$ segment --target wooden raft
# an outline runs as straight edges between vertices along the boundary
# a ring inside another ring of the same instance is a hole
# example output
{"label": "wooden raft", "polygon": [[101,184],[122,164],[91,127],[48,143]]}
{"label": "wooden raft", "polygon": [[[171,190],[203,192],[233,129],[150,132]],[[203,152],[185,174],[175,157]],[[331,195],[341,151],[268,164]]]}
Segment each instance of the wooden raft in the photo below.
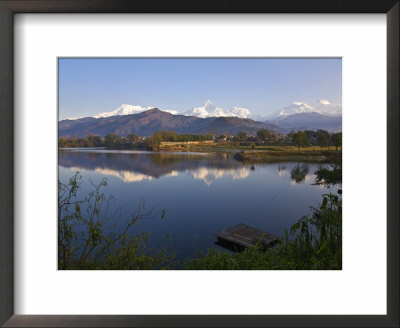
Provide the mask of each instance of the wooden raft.
{"label": "wooden raft", "polygon": [[249,247],[254,247],[257,242],[261,240],[263,247],[266,248],[271,247],[279,241],[279,237],[274,235],[257,229],[241,223],[232,227],[225,229],[220,232],[216,234],[219,242],[225,243],[227,242],[232,244],[238,248],[241,249]]}

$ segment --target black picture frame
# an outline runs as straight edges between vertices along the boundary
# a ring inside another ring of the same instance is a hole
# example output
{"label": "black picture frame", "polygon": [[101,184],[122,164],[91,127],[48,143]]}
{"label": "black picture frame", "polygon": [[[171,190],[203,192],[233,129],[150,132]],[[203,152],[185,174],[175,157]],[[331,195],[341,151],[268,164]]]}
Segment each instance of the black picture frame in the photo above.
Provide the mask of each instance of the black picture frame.
{"label": "black picture frame", "polygon": [[[183,327],[376,327],[399,327],[399,144],[399,0],[209,0],[196,1],[180,0],[20,0],[0,0],[0,145],[2,152],[0,156],[0,214],[0,323],[6,327],[164,327],[168,326]],[[155,315],[146,316],[142,315],[95,316],[83,315],[14,315],[13,280],[13,219],[14,197],[13,178],[14,174],[13,149],[14,120],[13,115],[13,18],[15,13],[385,13],[387,17],[387,315],[300,315],[285,316],[277,315],[228,316],[224,315],[203,316]]]}

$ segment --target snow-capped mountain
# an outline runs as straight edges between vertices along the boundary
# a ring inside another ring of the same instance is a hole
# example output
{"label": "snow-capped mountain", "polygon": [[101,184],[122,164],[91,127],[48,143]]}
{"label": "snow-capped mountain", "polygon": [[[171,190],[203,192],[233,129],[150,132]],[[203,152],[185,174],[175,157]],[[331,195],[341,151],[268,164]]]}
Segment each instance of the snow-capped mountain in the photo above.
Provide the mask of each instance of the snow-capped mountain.
{"label": "snow-capped mountain", "polygon": [[208,101],[201,107],[196,107],[191,110],[188,110],[182,113],[183,115],[188,116],[195,116],[200,118],[215,117],[229,117],[248,118],[251,114],[249,110],[245,108],[235,107],[231,110],[227,110],[222,108],[216,107],[210,100],[206,100]]}
{"label": "snow-capped mountain", "polygon": [[322,115],[333,116],[341,116],[342,112],[342,106],[337,104],[332,104],[327,100],[318,100],[316,103],[310,104],[299,102],[295,102],[292,104],[279,110],[273,117],[275,119],[283,119],[291,115],[303,113],[317,113]]}
{"label": "snow-capped mountain", "polygon": [[[96,118],[105,118],[114,116],[127,115],[136,114],[144,112],[151,109],[155,108],[157,108],[153,106],[149,107],[144,107],[131,105],[127,104],[124,104],[119,107],[113,111],[107,112],[103,112],[93,116],[91,117]],[[172,110],[160,109],[162,111],[167,112],[174,115],[179,114],[177,111]],[[82,117],[78,117],[68,118],[68,120],[75,120],[80,119],[85,117],[83,115]]]}
{"label": "snow-capped mountain", "polygon": [[[192,116],[200,118],[233,117],[244,119],[250,118],[256,121],[263,122],[279,126],[284,129],[305,128],[315,129],[316,128],[324,128],[332,130],[336,130],[341,129],[341,120],[342,106],[337,104],[333,104],[326,100],[319,100],[311,104],[300,102],[296,102],[278,111],[274,114],[270,116],[253,115],[247,108],[235,107],[229,110],[215,106],[209,99],[203,106],[180,112],[173,110],[160,109],[160,111],[175,115]],[[149,107],[135,106],[127,104],[123,104],[118,108],[112,111],[99,113],[91,118],[93,119],[106,118],[127,115],[143,113],[155,108],[156,107]],[[69,118],[68,120],[77,120],[85,117]]]}
{"label": "snow-capped mountain", "polygon": [[[127,104],[124,104],[119,107],[113,111],[107,112],[103,112],[93,116],[91,117],[96,118],[104,118],[113,116],[124,115],[135,114],[143,112],[150,109],[155,107],[147,107],[135,106]],[[85,116],[80,116],[82,117],[76,117],[68,118],[68,120],[75,120],[83,118],[85,118]]]}
{"label": "snow-capped mountain", "polygon": [[[245,108],[237,107],[233,107],[233,109],[229,110],[217,107],[208,99],[207,102],[201,107],[196,107],[190,110],[187,110],[181,113],[175,110],[159,109],[162,111],[167,112],[174,115],[178,115],[193,116],[201,118],[214,117],[229,117],[248,118],[251,114],[249,110]],[[150,107],[144,107],[131,105],[127,104],[123,104],[118,108],[113,111],[107,112],[103,112],[93,116],[95,118],[105,118],[114,116],[125,115],[137,114],[155,108],[154,106]],[[67,119],[74,120],[83,118],[85,117],[76,117]]]}
{"label": "snow-capped mountain", "polygon": [[118,108],[113,111],[109,112],[103,112],[92,117],[97,118],[102,118],[114,116],[123,115],[137,114],[145,111],[155,107],[147,107],[135,106],[127,104],[123,104]]}
{"label": "snow-capped mountain", "polygon": [[[153,107],[147,107],[135,106],[127,104],[123,104],[123,105],[116,109],[116,110],[109,112],[104,112],[94,116],[94,118],[102,118],[121,115],[126,115],[137,114],[157,107],[151,106]],[[178,112],[173,110],[169,110],[161,109],[160,110],[173,114],[178,114]]]}
{"label": "snow-capped mountain", "polygon": [[241,131],[245,131],[250,134],[254,134],[261,129],[267,129],[271,131],[282,132],[284,130],[275,125],[236,117],[212,117],[202,118],[190,116],[178,115],[173,115],[155,108],[133,115],[120,115],[102,118],[87,117],[75,120],[60,120],[58,132],[60,137],[85,137],[91,134],[103,137],[110,133],[116,134],[122,136],[127,136],[130,134],[136,134],[140,136],[149,136],[158,131],[174,131],[181,134],[205,134],[211,131],[217,135],[227,133],[230,135],[235,135]]}
{"label": "snow-capped mountain", "polygon": [[342,127],[342,106],[337,104],[332,104],[326,100],[319,100],[314,103],[310,104],[299,102],[295,102],[288,106],[283,108],[271,116],[267,117],[264,122],[276,125],[284,129],[291,130],[314,130],[321,129],[333,132],[341,131]]}

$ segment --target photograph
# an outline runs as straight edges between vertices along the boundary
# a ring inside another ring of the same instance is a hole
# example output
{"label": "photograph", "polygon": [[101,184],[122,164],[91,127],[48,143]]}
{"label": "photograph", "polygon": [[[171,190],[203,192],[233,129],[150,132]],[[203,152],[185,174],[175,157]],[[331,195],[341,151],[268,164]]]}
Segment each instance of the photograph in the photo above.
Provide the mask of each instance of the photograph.
{"label": "photograph", "polygon": [[57,220],[58,270],[342,270],[342,59],[338,57],[310,58],[224,57],[206,58],[150,57],[146,58],[58,57],[58,216]]}

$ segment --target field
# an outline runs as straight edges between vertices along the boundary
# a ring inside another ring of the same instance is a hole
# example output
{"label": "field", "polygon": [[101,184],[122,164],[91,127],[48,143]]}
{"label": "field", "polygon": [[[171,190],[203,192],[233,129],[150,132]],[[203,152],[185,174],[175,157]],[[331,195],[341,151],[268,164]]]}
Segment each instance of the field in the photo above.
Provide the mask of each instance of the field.
{"label": "field", "polygon": [[235,159],[245,162],[266,162],[279,160],[296,161],[316,161],[337,160],[341,160],[342,154],[341,146],[336,150],[334,146],[327,147],[311,146],[299,148],[294,146],[259,146],[241,145],[236,143],[214,144],[190,144],[186,145],[182,143],[181,145],[177,145],[160,147],[160,151],[179,151],[202,152],[218,152],[235,153]]}

